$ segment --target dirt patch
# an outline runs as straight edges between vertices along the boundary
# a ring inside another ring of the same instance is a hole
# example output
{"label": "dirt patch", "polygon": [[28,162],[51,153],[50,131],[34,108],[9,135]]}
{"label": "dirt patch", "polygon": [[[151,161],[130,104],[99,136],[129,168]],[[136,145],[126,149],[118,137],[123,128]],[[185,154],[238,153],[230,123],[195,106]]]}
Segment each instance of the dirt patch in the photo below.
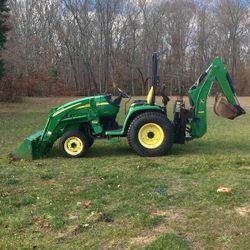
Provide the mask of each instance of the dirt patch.
{"label": "dirt patch", "polygon": [[250,170],[250,166],[241,166],[240,169],[245,169],[243,170],[247,169],[245,170]]}
{"label": "dirt patch", "polygon": [[185,219],[185,211],[178,209],[177,211],[175,208],[171,208],[167,210],[156,210],[152,211],[151,216],[160,216],[164,218],[159,224],[150,231],[145,231],[136,237],[131,238],[129,241],[126,249],[130,249],[132,247],[136,248],[137,247],[142,247],[151,243],[163,234],[166,233],[174,233],[174,229],[171,226],[171,222]]}
{"label": "dirt patch", "polygon": [[195,250],[204,250],[205,248],[206,247],[202,246],[198,239],[198,235],[192,234],[194,233],[190,233],[186,232],[188,233],[183,234],[183,238],[184,236],[189,243],[189,245],[190,249]]}
{"label": "dirt patch", "polygon": [[[157,236],[155,235],[146,235],[144,236],[140,236],[132,238],[131,237],[130,244],[130,245],[137,246],[147,245],[154,241],[155,240]],[[127,248],[127,249],[131,249],[129,248],[131,247]]]}
{"label": "dirt patch", "polygon": [[154,216],[161,216],[166,218],[167,219],[174,220],[179,216],[181,216],[175,212],[174,209],[169,209],[171,210],[157,210],[153,211],[151,215]]}
{"label": "dirt patch", "polygon": [[249,216],[250,214],[250,204],[248,204],[246,205],[241,207],[235,208],[235,211],[240,215],[244,217]]}

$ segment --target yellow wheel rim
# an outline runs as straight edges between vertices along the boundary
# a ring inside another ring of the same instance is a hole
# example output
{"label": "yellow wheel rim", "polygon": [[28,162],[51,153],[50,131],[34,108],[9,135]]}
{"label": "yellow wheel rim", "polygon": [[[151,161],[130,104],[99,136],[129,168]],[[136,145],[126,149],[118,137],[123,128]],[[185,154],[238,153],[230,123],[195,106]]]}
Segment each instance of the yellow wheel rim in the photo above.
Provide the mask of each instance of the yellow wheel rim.
{"label": "yellow wheel rim", "polygon": [[146,148],[150,149],[154,149],[160,146],[162,143],[164,139],[164,133],[162,128],[158,125],[154,123],[147,123],[141,127],[138,134],[138,138],[141,145]]}
{"label": "yellow wheel rim", "polygon": [[82,152],[82,151],[84,147],[84,145],[81,139],[77,137],[72,136],[72,137],[67,138],[64,143],[64,148],[67,153],[72,156],[75,156]]}

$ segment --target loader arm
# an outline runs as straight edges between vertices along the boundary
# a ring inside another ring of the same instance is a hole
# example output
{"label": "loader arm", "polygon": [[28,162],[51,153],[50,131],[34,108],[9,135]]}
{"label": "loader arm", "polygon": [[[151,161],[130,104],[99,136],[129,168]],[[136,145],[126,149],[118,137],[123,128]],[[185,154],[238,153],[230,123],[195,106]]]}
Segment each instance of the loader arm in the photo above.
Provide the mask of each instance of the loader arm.
{"label": "loader arm", "polygon": [[232,110],[232,114],[226,118],[233,119],[240,115],[245,114],[245,111],[241,107],[238,99],[236,95],[232,80],[225,66],[219,57],[216,57],[208,68],[200,77],[194,85],[190,88],[188,93],[190,102],[193,112],[193,117],[190,124],[191,126],[191,134],[192,138],[198,138],[203,136],[207,131],[207,99],[214,82],[216,79],[226,98],[227,106]]}

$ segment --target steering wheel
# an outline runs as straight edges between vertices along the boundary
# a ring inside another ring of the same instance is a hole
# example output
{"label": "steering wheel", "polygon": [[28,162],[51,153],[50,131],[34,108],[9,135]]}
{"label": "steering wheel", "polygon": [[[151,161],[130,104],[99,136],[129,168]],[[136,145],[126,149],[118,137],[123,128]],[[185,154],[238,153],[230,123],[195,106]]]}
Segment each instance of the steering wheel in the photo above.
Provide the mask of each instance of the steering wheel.
{"label": "steering wheel", "polygon": [[125,92],[119,88],[117,86],[117,89],[119,93],[121,96],[121,97],[126,98],[130,98],[130,96]]}

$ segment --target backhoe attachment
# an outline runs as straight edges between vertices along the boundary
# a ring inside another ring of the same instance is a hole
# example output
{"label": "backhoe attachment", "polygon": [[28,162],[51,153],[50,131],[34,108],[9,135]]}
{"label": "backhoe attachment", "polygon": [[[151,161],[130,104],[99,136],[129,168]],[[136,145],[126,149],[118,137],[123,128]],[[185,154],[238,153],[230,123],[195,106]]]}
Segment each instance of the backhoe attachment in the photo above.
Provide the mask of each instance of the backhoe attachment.
{"label": "backhoe attachment", "polygon": [[207,129],[207,99],[210,92],[213,84],[215,79],[220,86],[224,96],[218,96],[215,103],[214,108],[215,113],[220,116],[229,119],[233,119],[245,113],[244,109],[240,105],[239,101],[236,95],[236,92],[234,87],[234,83],[227,70],[225,66],[219,57],[216,57],[206,71],[202,74],[194,85],[188,91],[192,113],[192,117],[191,122],[187,122],[191,125],[190,134],[191,138],[200,138],[206,133]]}

